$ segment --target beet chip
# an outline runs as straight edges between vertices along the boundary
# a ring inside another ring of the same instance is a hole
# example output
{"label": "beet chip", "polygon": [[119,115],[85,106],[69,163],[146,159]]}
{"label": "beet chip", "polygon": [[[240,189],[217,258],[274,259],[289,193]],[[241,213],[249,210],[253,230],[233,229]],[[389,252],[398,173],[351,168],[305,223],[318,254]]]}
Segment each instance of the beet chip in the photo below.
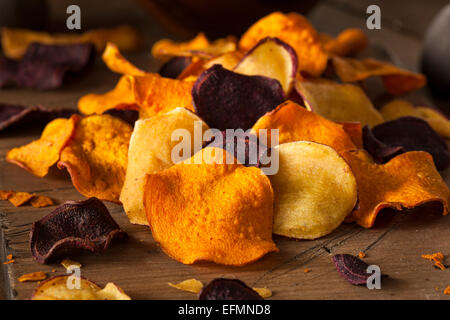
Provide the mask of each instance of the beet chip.
{"label": "beet chip", "polygon": [[[402,117],[395,120],[389,121],[376,126],[372,130],[373,135],[370,135],[369,130],[365,128],[364,135],[364,146],[367,150],[376,160],[379,159],[383,163],[388,161],[394,156],[399,154],[398,151],[392,153],[394,147],[401,147],[406,151],[424,151],[431,154],[438,170],[444,170],[450,163],[450,153],[446,143],[432,128],[426,121],[415,117]],[[386,152],[387,148],[373,148],[373,144],[377,143],[376,140],[386,145],[386,147],[391,148],[391,152]]]}
{"label": "beet chip", "polygon": [[246,130],[250,128],[261,116],[275,108],[285,99],[283,90],[280,84],[277,80],[261,76],[248,76],[235,73],[225,69],[219,65],[215,65],[202,73],[196,81],[192,90],[193,103],[197,114],[212,128],[217,128],[221,130],[240,128]]}
{"label": "beet chip", "polygon": [[6,104],[0,103],[0,131],[4,130],[8,128],[17,127],[27,125],[27,126],[34,125],[43,125],[57,118],[69,118],[73,114],[77,113],[77,111],[70,109],[51,109],[41,106],[33,106],[27,107],[18,105]]}
{"label": "beet chip", "polygon": [[111,216],[108,210],[101,201],[94,197],[83,201],[69,201],[56,208],[53,212],[41,219],[33,223],[30,238],[31,251],[34,258],[40,263],[46,263],[64,254],[81,249],[87,250],[93,252],[101,252],[107,249],[111,241],[116,239],[123,240],[127,238],[127,234],[123,232]]}
{"label": "beet chip", "polygon": [[243,282],[237,279],[231,279],[219,278],[211,281],[200,293],[199,300],[264,300],[256,291],[249,287]]}
{"label": "beet chip", "polygon": [[127,109],[123,109],[117,108],[119,109],[114,108],[116,109],[109,109],[102,113],[107,114],[120,119],[124,121],[134,127],[134,123],[138,120],[139,116],[139,112],[137,110]]}
{"label": "beet chip", "polygon": [[371,273],[367,273],[367,269],[370,265],[355,256],[348,254],[338,254],[333,256],[333,261],[335,265],[337,270],[342,277],[354,285],[365,285],[368,279],[371,275]]}
{"label": "beet chip", "polygon": [[378,163],[385,163],[396,156],[405,152],[404,148],[400,146],[389,146],[376,138],[373,133],[371,129],[366,125],[363,129],[363,141],[364,149],[369,152],[374,159]]}
{"label": "beet chip", "polygon": [[190,57],[174,57],[164,64],[160,69],[158,73],[163,77],[174,79],[176,79],[192,62],[192,58]]}
{"label": "beet chip", "polygon": [[28,48],[23,58],[19,61],[12,60],[4,58],[0,60],[0,88],[9,84],[13,84],[19,87],[47,90],[57,88],[61,86],[65,77],[69,73],[79,72],[87,66],[93,59],[96,50],[92,44],[54,45],[49,45],[38,43],[33,43]]}

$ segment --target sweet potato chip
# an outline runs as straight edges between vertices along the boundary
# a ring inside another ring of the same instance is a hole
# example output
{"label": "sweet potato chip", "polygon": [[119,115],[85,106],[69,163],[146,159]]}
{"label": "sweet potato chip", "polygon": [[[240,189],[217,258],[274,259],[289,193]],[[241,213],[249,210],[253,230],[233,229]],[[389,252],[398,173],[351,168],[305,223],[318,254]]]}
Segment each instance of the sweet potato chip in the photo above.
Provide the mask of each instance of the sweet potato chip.
{"label": "sweet potato chip", "polygon": [[332,59],[335,71],[339,78],[344,82],[358,82],[374,76],[378,76],[382,77],[385,89],[389,93],[393,95],[399,95],[407,92],[416,90],[426,85],[426,77],[423,75],[410,72],[399,68],[391,64],[373,59],[369,59],[359,60],[351,58],[344,58],[335,56]]}
{"label": "sweet potato chip", "polygon": [[37,287],[32,296],[32,300],[131,300],[131,298],[119,287],[113,283],[109,283],[102,289],[96,284],[83,277],[76,278],[72,275],[62,275],[50,278],[44,281]]}
{"label": "sweet potato chip", "polygon": [[10,197],[9,195],[8,200],[16,207],[22,206],[23,205],[31,200],[34,196],[35,195],[25,192],[14,192]]}
{"label": "sweet potato chip", "polygon": [[373,106],[371,102],[360,87],[350,84],[341,84],[323,79],[296,81],[296,89],[304,101],[306,107],[310,110],[330,120],[341,122],[359,122],[363,125],[375,126],[384,120],[381,115]]}
{"label": "sweet potato chip", "polygon": [[366,228],[372,227],[379,211],[385,208],[392,208],[398,210],[413,208],[431,202],[438,202],[442,204],[442,211],[445,216],[448,212],[448,203],[450,199],[450,191],[436,169],[430,154],[420,151],[407,152],[396,157],[385,164],[381,165],[374,163],[368,154],[363,151],[347,151],[343,155],[350,166],[356,178],[358,187],[359,207],[351,213],[348,221],[353,221]]}
{"label": "sweet potato chip", "polygon": [[26,192],[8,191],[4,190],[0,190],[0,200],[9,200],[14,206],[18,207],[30,202],[32,206],[36,208],[45,207],[53,205],[52,199],[46,196],[37,195]]}
{"label": "sweet potato chip", "polygon": [[194,152],[194,130],[201,130],[201,134],[209,128],[197,115],[183,108],[177,108],[167,113],[158,115],[150,118],[137,121],[133,132],[131,136],[128,154],[128,165],[124,184],[120,196],[120,200],[131,223],[137,224],[148,225],[147,218],[144,209],[143,199],[145,179],[146,174],[158,172],[171,167],[174,163],[172,154],[174,147],[181,142],[171,139],[175,130],[182,130],[190,141],[183,141],[183,143],[189,143],[189,153],[185,155],[179,155],[181,160],[191,156]]}
{"label": "sweet potato chip", "polygon": [[272,295],[272,291],[270,289],[263,287],[265,288],[251,288],[255,291],[264,299],[270,298]]}
{"label": "sweet potato chip", "polygon": [[124,75],[133,75],[138,76],[147,74],[148,73],[140,69],[135,66],[122,56],[117,46],[113,43],[108,42],[104,51],[102,55],[102,59],[109,69],[114,72]]}
{"label": "sweet potato chip", "polygon": [[277,174],[269,176],[273,187],[275,196],[273,233],[276,234],[299,239],[315,239],[330,233],[341,224],[354,207],[357,201],[357,189],[356,180],[345,160],[339,156],[337,152],[330,147],[309,141],[297,141],[278,145],[273,149],[279,154],[279,169]]}
{"label": "sweet potato chip", "polygon": [[35,281],[39,281],[44,280],[47,278],[47,274],[41,271],[37,272],[36,272],[25,274],[19,277],[18,280],[20,282]]}
{"label": "sweet potato chip", "polygon": [[108,210],[102,202],[94,197],[83,201],[69,201],[59,206],[49,214],[41,219],[33,223],[30,235],[30,244],[33,257],[40,263],[46,263],[72,251],[77,251],[81,249],[93,252],[101,252],[107,249],[110,243],[114,240],[124,240],[128,235],[123,231],[120,228],[111,216]]}
{"label": "sweet potato chip", "polygon": [[398,118],[407,116],[411,116],[424,119],[437,133],[446,138],[450,138],[450,120],[444,115],[437,110],[427,107],[416,107],[410,103],[406,101],[397,99],[390,102],[383,106],[380,111],[386,121],[394,120]]}
{"label": "sweet potato chip", "polygon": [[200,293],[203,287],[203,283],[200,281],[196,279],[188,279],[176,284],[173,284],[169,282],[168,285],[174,288],[185,291],[193,293]]}
{"label": "sweet potato chip", "polygon": [[368,39],[364,32],[359,29],[352,29],[347,29],[341,32],[335,39],[330,36],[322,34],[320,36],[323,45],[325,50],[330,54],[340,56],[351,56],[356,54],[364,50],[368,45]]}
{"label": "sweet potato chip", "polygon": [[47,33],[23,29],[5,28],[1,28],[1,34],[2,48],[6,57],[13,59],[19,59],[24,55],[28,48],[33,43],[40,43],[50,45],[65,45],[74,44],[91,43],[96,46],[97,51],[102,51],[108,41],[114,43],[122,50],[135,50],[139,45],[141,40],[139,35],[133,27],[124,25],[108,29],[96,29],[88,31],[82,34],[71,33],[61,34],[54,34],[52,35]]}
{"label": "sweet potato chip", "polygon": [[77,190],[83,195],[87,197],[96,197],[102,200],[106,200],[115,202],[119,202],[119,195],[124,182],[127,164],[127,157],[129,142],[132,131],[132,127],[120,119],[107,115],[94,115],[80,119],[77,125],[74,136],[63,150],[58,164],[58,168],[66,168],[71,176],[72,182]]}
{"label": "sweet potato chip", "polygon": [[260,19],[247,30],[241,38],[239,42],[240,49],[247,51],[253,47],[262,39],[266,37],[276,37],[290,45],[296,51],[298,58],[298,64],[299,70],[307,73],[313,76],[319,76],[324,72],[328,60],[328,56],[321,44],[319,34],[304,16],[296,13],[292,13],[284,14],[280,12],[274,12]]}
{"label": "sweet potato chip", "polygon": [[65,119],[59,118],[52,121],[45,127],[40,138],[24,146],[12,149],[8,152],[6,157],[7,161],[16,164],[39,177],[44,177],[48,172],[49,168],[53,165],[60,159],[60,155],[63,149],[67,144],[74,133],[76,124],[80,118],[76,115],[72,115],[70,119]]}
{"label": "sweet potato chip", "polygon": [[[227,155],[221,148],[204,148],[185,163],[179,163],[164,171],[148,175],[144,193],[144,205],[154,238],[168,255],[185,264],[192,264],[198,261],[211,261],[219,264],[239,266],[253,262],[270,252],[278,250],[272,240],[273,194],[269,179],[257,168],[244,166],[240,164],[225,164]],[[202,156],[202,163],[196,164],[198,156]],[[217,164],[218,159],[223,164]]]}
{"label": "sweet potato chip", "polygon": [[342,127],[344,130],[349,136],[357,148],[363,148],[363,136],[362,129],[363,129],[360,123],[358,122],[341,122]]}
{"label": "sweet potato chip", "polygon": [[[319,115],[308,110],[290,101],[287,101],[279,106],[274,110],[261,117],[252,128],[252,132],[259,135],[259,129],[267,129],[268,141],[271,139],[270,129],[278,129],[279,139],[279,144],[302,140],[315,142],[330,146],[338,152],[346,150],[356,149],[355,145],[345,131],[342,126],[324,118]],[[269,141],[267,145],[274,145],[269,143]]]}
{"label": "sweet potato chip", "polygon": [[34,196],[34,198],[30,202],[33,207],[38,208],[44,207],[51,206],[54,204],[52,199],[46,196],[38,195],[39,196]]}

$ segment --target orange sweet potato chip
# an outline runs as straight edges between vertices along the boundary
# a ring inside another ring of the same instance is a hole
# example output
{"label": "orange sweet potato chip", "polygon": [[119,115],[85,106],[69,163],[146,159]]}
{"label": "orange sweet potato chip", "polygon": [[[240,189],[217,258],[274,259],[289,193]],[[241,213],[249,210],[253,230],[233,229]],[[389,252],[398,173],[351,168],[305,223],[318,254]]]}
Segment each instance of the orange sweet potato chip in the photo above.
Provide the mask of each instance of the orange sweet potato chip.
{"label": "orange sweet potato chip", "polygon": [[18,280],[20,282],[34,281],[38,281],[45,280],[47,277],[46,273],[39,271],[40,272],[36,272],[25,274],[19,277]]}
{"label": "orange sweet potato chip", "polygon": [[124,181],[127,164],[127,156],[129,141],[132,131],[132,127],[123,121],[109,115],[94,115],[81,119],[77,125],[74,136],[66,147],[62,151],[60,160],[58,164],[59,169],[65,167],[69,172],[71,176],[72,182],[77,190],[86,197],[96,197],[102,200],[106,200],[115,202],[119,202],[119,196]]}
{"label": "orange sweet potato chip", "polygon": [[18,207],[27,203],[30,202],[33,207],[37,208],[49,206],[53,205],[52,199],[46,196],[37,195],[23,192],[0,190],[0,200],[9,200],[14,206]]}
{"label": "orange sweet potato chip", "polygon": [[127,76],[132,86],[135,101],[140,107],[140,118],[148,118],[161,112],[165,113],[179,107],[185,108],[193,112],[194,112],[194,108],[192,104],[192,95],[191,93],[194,82],[165,78],[155,74],[150,74],[145,76]]}
{"label": "orange sweet potato chip", "polygon": [[16,164],[39,177],[44,177],[48,172],[49,168],[59,160],[61,151],[66,145],[74,133],[75,127],[79,117],[74,115],[69,119],[59,118],[52,121],[45,127],[40,138],[24,146],[12,149],[8,152],[6,157],[7,161]]}
{"label": "orange sweet potato chip", "polygon": [[34,196],[34,198],[30,202],[33,207],[38,208],[44,207],[51,206],[54,204],[52,199],[46,196],[38,195],[40,196]]}
{"label": "orange sweet potato chip", "polygon": [[430,202],[438,202],[442,204],[444,216],[448,213],[448,203],[450,199],[450,191],[445,183],[435,168],[431,155],[425,152],[417,151],[404,153],[381,165],[375,164],[368,154],[361,150],[344,152],[343,156],[350,166],[357,180],[359,201],[359,208],[353,211],[349,219],[366,228],[372,227],[379,212],[384,208],[393,208],[397,210],[408,209]]}
{"label": "orange sweet potato chip", "polygon": [[320,76],[324,71],[326,67],[328,59],[328,55],[321,45],[319,34],[304,16],[296,13],[292,13],[284,14],[280,12],[275,12],[264,17],[251,26],[245,33],[240,40],[239,45],[240,49],[247,51],[253,47],[262,39],[266,37],[276,37],[287,43],[296,51],[298,58],[298,65],[299,71],[303,71],[314,76]]}
{"label": "orange sweet potato chip", "polygon": [[[161,172],[147,175],[147,181],[144,194],[144,205],[154,239],[158,242],[169,256],[185,264],[190,264],[200,261],[210,261],[220,264],[240,266],[253,262],[269,252],[278,250],[272,239],[273,207],[273,192],[269,179],[257,168],[244,166],[240,164],[217,164],[218,160],[225,161],[228,154],[221,149],[210,147],[206,147],[184,163],[179,163]],[[202,163],[196,164],[195,158],[200,155],[203,159]]]}
{"label": "orange sweet potato chip", "polygon": [[80,34],[71,33],[63,34],[49,34],[45,32],[40,32],[24,29],[2,28],[1,33],[1,42],[4,54],[9,58],[14,59],[20,59],[24,54],[31,43],[37,42],[45,44],[52,44],[59,45],[81,43],[93,43],[98,51],[103,50],[107,42],[113,42],[122,50],[136,50],[140,44],[141,40],[140,36],[134,28],[126,25],[122,25],[114,28],[106,29],[96,29]]}
{"label": "orange sweet potato chip", "polygon": [[124,75],[126,74],[133,75],[143,75],[147,74],[145,71],[141,70],[135,66],[126,59],[123,56],[120,52],[118,48],[114,43],[108,42],[102,56],[102,59],[109,69],[114,72]]}
{"label": "orange sweet potato chip", "polygon": [[13,194],[7,199],[16,207],[18,207],[26,203],[31,200],[34,196],[35,195],[25,192],[13,192]]}
{"label": "orange sweet potato chip", "polygon": [[343,31],[335,38],[325,34],[321,34],[320,37],[322,43],[325,49],[328,53],[332,55],[343,56],[349,56],[354,55],[360,52],[366,48],[368,44],[368,40],[367,37],[363,31],[359,29],[355,29],[347,29]]}
{"label": "orange sweet potato chip", "polygon": [[[297,141],[310,141],[327,145],[335,149],[338,153],[347,150],[355,149],[357,148],[343,128],[343,126],[324,118],[317,114],[307,110],[291,101],[287,101],[279,106],[274,110],[261,117],[252,128],[252,132],[259,136],[259,129],[267,129],[268,142],[270,139],[270,129],[278,129],[279,137],[279,144]],[[267,145],[271,145],[269,141]]]}
{"label": "orange sweet potato chip", "polygon": [[354,82],[361,81],[374,76],[381,76],[386,90],[386,91],[393,95],[397,95],[416,90],[422,87],[426,84],[426,77],[423,75],[410,72],[399,68],[391,64],[373,59],[368,59],[360,60],[349,58],[335,57],[332,58],[335,71],[339,78],[344,82]]}

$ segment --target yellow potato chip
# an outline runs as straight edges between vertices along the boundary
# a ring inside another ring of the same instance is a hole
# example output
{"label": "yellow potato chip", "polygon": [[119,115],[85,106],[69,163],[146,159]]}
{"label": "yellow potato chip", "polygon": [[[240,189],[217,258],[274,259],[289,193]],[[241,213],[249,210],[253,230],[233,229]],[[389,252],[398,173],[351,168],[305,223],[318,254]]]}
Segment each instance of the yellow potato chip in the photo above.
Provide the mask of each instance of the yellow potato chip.
{"label": "yellow potato chip", "polygon": [[132,131],[132,127],[120,119],[107,115],[94,115],[84,118],[79,121],[76,128],[74,136],[66,147],[62,151],[58,167],[67,169],[71,176],[72,182],[77,190],[86,197],[96,197],[102,200],[106,200],[115,202],[119,202],[119,195],[124,182],[127,164],[127,155],[129,142]]}
{"label": "yellow potato chip", "polygon": [[204,286],[202,282],[196,279],[188,279],[183,281],[176,284],[173,284],[169,282],[168,285],[174,288],[185,291],[193,293],[200,293],[203,287]]}
{"label": "yellow potato chip", "polygon": [[[208,147],[198,152],[194,157],[161,172],[147,175],[147,181],[144,194],[144,205],[154,238],[168,255],[185,264],[192,264],[199,261],[211,261],[219,264],[241,266],[257,260],[269,252],[278,250],[272,239],[273,201],[273,192],[269,180],[260,169],[253,167],[246,167],[240,164],[225,164],[227,153],[222,149]],[[203,161],[199,164],[195,164],[200,155]]]}
{"label": "yellow potato chip", "polygon": [[[176,130],[183,131],[183,139],[190,139],[182,143],[189,143],[189,152],[178,160],[182,160],[194,154],[194,130],[201,130],[200,135],[209,128],[197,115],[183,108],[177,108],[167,113],[160,114],[150,118],[137,121],[130,139],[130,144],[128,152],[128,165],[124,185],[120,195],[120,200],[131,223],[144,225],[148,225],[143,203],[144,185],[146,174],[158,172],[168,168],[174,164],[173,159],[175,158],[172,154],[173,148],[181,142],[177,140],[172,140],[172,136]],[[201,145],[196,147],[201,148]]]}
{"label": "yellow potato chip", "polygon": [[269,298],[272,296],[272,291],[270,289],[266,288],[251,288],[255,291],[264,299]]}
{"label": "yellow potato chip", "polygon": [[297,239],[315,239],[328,234],[338,227],[353,209],[357,201],[357,189],[356,180],[345,160],[338,155],[336,151],[329,147],[321,144],[305,141],[297,141],[279,145],[273,149],[279,154],[279,169],[277,174],[269,176],[271,182],[274,189],[275,200],[273,233]]}
{"label": "yellow potato chip", "polygon": [[47,124],[41,135],[40,139],[34,141],[24,146],[12,149],[7,153],[6,160],[20,166],[36,176],[43,177],[48,173],[49,168],[59,160],[61,151],[66,145],[74,134],[75,126],[79,118],[78,116],[74,115],[69,119],[58,118]]}

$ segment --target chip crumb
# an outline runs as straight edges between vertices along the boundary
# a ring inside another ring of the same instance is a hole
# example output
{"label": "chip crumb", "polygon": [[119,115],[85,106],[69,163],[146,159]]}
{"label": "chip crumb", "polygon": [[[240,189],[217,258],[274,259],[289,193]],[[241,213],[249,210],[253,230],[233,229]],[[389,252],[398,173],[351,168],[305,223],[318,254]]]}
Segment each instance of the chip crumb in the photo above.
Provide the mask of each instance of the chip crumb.
{"label": "chip crumb", "polygon": [[54,204],[53,200],[49,197],[46,196],[36,195],[30,202],[33,207],[38,208],[44,207],[51,206]]}
{"label": "chip crumb", "polygon": [[81,268],[82,264],[76,261],[74,261],[70,259],[67,258],[62,261],[61,260],[61,265],[67,270],[71,270],[75,267],[76,268]]}
{"label": "chip crumb", "polygon": [[18,280],[19,282],[34,281],[45,280],[47,277],[46,273],[39,271],[40,272],[36,272],[25,274],[19,277]]}
{"label": "chip crumb", "polygon": [[12,260],[13,256],[12,254],[8,254],[6,258],[9,260]]}
{"label": "chip crumb", "polygon": [[52,269],[51,272],[55,273],[57,270],[56,269]]}
{"label": "chip crumb", "polygon": [[311,269],[307,268],[305,270],[304,268],[304,273],[308,273],[311,272]]}
{"label": "chip crumb", "polygon": [[450,295],[450,286],[449,286],[444,290],[444,294],[446,295]]}
{"label": "chip crumb", "polygon": [[13,259],[10,260],[5,262],[4,261],[4,265],[10,264],[15,262],[15,260]]}
{"label": "chip crumb", "polygon": [[358,253],[358,256],[361,260],[362,259],[366,257],[366,254],[365,253],[361,251],[361,252]]}
{"label": "chip crumb", "polygon": [[173,284],[169,282],[168,285],[174,288],[185,291],[193,293],[198,293],[202,290],[203,286],[202,282],[196,279],[188,279],[183,281],[176,284]]}
{"label": "chip crumb", "polygon": [[271,297],[272,295],[272,291],[269,289],[265,287],[263,288],[253,288],[253,290],[257,292],[261,297],[265,299]]}
{"label": "chip crumb", "polygon": [[446,268],[446,267],[443,263],[444,259],[444,255],[440,252],[436,252],[438,253],[428,254],[422,254],[421,256],[422,258],[430,261],[435,262],[434,265],[437,268],[441,270],[445,270]]}

